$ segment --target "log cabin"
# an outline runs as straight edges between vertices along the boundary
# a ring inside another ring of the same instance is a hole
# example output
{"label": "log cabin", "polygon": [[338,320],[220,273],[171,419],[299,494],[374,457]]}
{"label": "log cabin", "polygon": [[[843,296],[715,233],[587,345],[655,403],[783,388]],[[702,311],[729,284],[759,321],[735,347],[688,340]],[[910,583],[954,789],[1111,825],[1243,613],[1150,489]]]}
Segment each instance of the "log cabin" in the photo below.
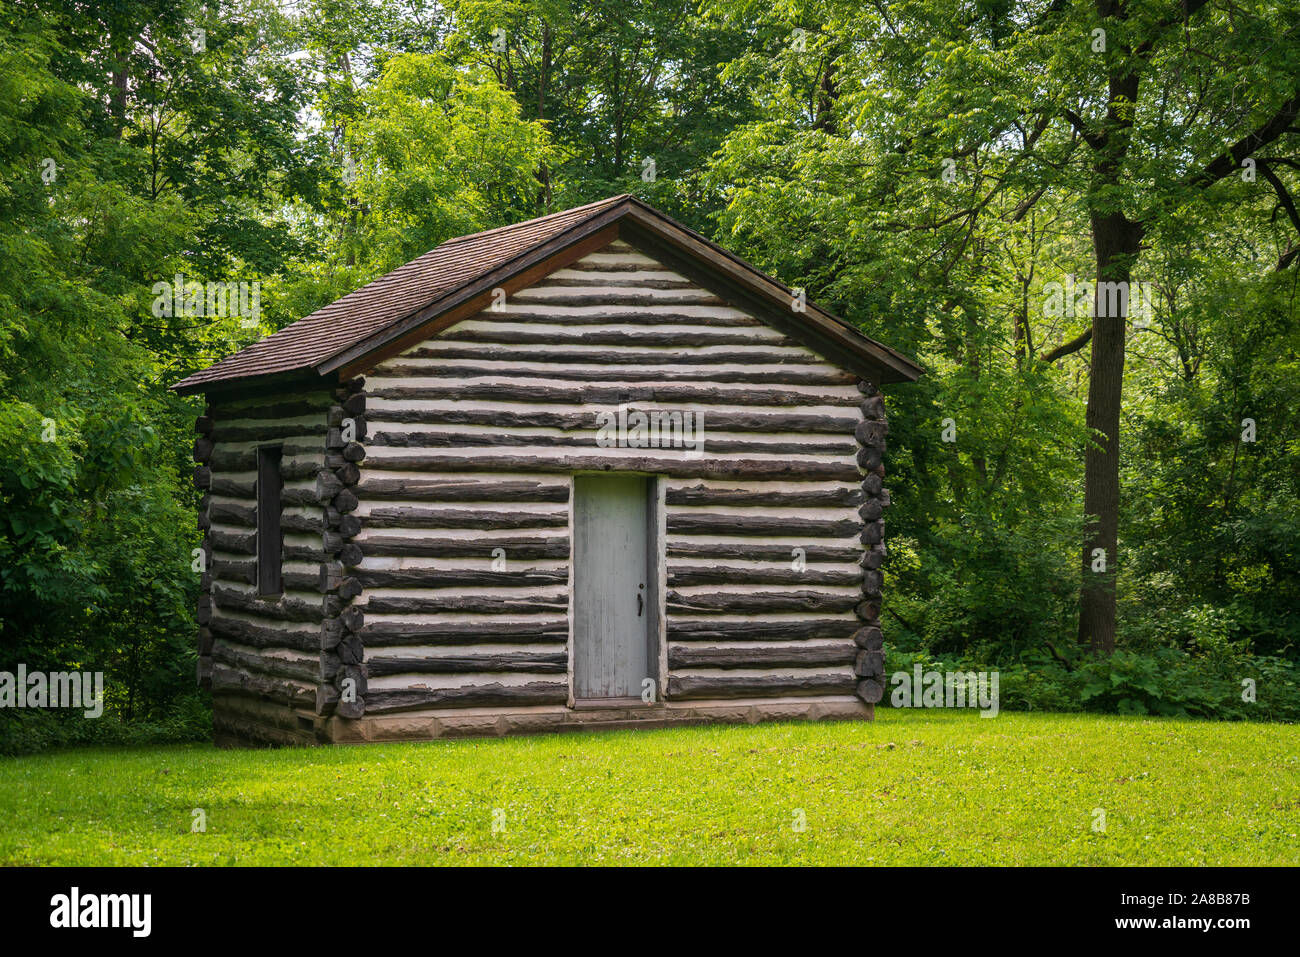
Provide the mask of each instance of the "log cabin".
{"label": "log cabin", "polygon": [[884,692],[881,603],[886,416],[881,387],[916,380],[921,367],[645,203],[626,195],[444,242],[428,253],[173,386],[179,394],[205,396],[194,445],[203,545],[197,671],[212,696],[215,740],[222,745],[310,744],[776,719],[870,719]]}

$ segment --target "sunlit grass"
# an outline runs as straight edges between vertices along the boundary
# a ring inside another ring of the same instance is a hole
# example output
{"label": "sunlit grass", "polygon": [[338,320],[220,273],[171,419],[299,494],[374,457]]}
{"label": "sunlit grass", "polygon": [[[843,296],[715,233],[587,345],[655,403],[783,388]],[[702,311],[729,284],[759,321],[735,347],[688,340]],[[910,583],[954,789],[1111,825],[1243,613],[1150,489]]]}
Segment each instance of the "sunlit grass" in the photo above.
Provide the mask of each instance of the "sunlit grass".
{"label": "sunlit grass", "polygon": [[[272,751],[224,751],[205,746],[72,751],[0,761],[0,861],[9,864],[969,864],[1300,864],[1300,727],[1074,715],[949,713],[888,710],[873,723],[736,726]],[[206,832],[192,832],[195,808],[204,811]],[[1104,811],[1105,832],[1094,831],[1098,809]]]}

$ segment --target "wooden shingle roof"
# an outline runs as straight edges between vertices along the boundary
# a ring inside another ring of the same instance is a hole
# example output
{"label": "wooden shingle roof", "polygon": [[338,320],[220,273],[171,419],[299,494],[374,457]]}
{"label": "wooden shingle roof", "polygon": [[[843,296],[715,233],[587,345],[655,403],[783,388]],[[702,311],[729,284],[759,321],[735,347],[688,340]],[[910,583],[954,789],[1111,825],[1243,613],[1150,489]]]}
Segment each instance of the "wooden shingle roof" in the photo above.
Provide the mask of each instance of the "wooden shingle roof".
{"label": "wooden shingle roof", "polygon": [[720,294],[773,320],[831,359],[879,383],[916,380],[921,370],[913,361],[809,302],[804,313],[790,311],[791,290],[708,240],[628,194],[451,240],[279,331],[190,376],[173,386],[178,393],[191,394],[273,383],[287,378],[305,379],[358,373],[416,336],[430,335],[483,308],[495,287],[511,292],[601,245],[619,237],[717,289]]}

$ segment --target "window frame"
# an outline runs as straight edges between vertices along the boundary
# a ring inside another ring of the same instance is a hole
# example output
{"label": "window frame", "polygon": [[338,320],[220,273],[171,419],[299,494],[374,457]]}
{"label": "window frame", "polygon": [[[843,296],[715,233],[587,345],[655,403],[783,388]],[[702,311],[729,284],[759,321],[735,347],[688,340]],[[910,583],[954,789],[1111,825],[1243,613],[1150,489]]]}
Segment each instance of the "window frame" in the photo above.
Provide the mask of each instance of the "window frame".
{"label": "window frame", "polygon": [[256,558],[255,565],[258,597],[280,597],[283,593],[283,532],[281,518],[283,481],[280,469],[284,445],[276,444],[256,447]]}

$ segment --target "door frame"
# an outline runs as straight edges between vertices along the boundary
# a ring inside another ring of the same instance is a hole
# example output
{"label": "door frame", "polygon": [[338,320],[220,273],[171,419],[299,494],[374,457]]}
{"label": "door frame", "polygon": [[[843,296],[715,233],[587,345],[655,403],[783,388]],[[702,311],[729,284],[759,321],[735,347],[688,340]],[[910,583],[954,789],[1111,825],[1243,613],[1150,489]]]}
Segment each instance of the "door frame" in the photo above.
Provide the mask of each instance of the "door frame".
{"label": "door frame", "polygon": [[[612,707],[628,707],[647,708],[662,707],[667,673],[666,617],[666,546],[665,482],[659,474],[627,470],[584,470],[569,474],[568,531],[569,543],[567,605],[566,675],[568,688],[567,707],[572,710],[587,710]],[[647,497],[647,609],[650,619],[647,625],[647,658],[656,684],[654,700],[647,705],[639,696],[626,698],[580,699],[576,697],[575,649],[576,595],[576,521],[577,478],[582,477],[608,477],[613,475],[646,479]]]}

